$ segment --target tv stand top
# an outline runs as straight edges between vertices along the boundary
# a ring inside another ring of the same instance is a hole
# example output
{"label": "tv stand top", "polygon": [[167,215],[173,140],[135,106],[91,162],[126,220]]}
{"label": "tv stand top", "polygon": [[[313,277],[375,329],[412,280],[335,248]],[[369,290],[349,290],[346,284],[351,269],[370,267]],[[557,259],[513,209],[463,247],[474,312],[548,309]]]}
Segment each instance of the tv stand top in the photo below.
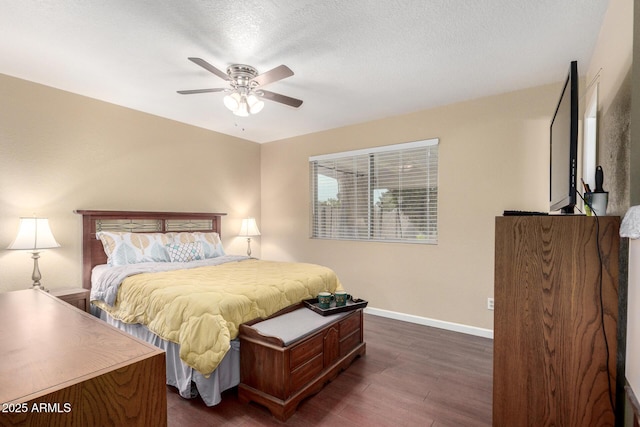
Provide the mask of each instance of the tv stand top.
{"label": "tv stand top", "polygon": [[540,216],[549,215],[549,213],[547,212],[535,211],[530,211],[510,210],[506,210],[503,212],[503,216]]}

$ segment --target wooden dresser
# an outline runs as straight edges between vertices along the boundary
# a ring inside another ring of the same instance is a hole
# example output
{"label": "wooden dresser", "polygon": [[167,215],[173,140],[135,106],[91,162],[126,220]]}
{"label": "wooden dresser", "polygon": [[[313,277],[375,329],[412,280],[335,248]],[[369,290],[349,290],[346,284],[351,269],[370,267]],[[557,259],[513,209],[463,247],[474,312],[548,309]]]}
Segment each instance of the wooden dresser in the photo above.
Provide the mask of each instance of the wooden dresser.
{"label": "wooden dresser", "polygon": [[[334,378],[357,357],[365,354],[366,348],[363,338],[363,318],[362,309],[357,309],[349,313],[340,315],[303,335],[286,343],[275,331],[268,336],[260,332],[256,321],[240,325],[240,344],[241,382],[238,389],[239,399],[243,402],[254,401],[267,407],[276,418],[283,421],[293,415],[299,403],[305,398],[320,391],[326,382]],[[291,329],[293,323],[298,323],[297,311],[308,312],[310,316],[321,316],[300,305],[289,312],[279,315],[284,329]]]}
{"label": "wooden dresser", "polygon": [[579,427],[613,426],[616,379],[618,296],[619,218],[578,216],[554,216],[496,217],[493,421],[494,426],[556,426]]}
{"label": "wooden dresser", "polygon": [[0,294],[0,426],[95,426],[102,425],[135,426],[164,426],[167,422],[165,357],[162,350],[136,339],[63,301],[45,292],[30,289]]}

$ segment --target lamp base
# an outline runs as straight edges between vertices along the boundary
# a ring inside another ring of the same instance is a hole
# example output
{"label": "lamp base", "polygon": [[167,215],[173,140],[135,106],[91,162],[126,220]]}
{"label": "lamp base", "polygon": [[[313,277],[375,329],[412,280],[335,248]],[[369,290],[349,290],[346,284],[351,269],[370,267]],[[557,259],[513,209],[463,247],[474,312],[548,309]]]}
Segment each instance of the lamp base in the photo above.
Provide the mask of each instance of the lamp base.
{"label": "lamp base", "polygon": [[249,238],[251,237],[247,238],[247,244],[248,242],[247,251],[247,256],[251,257],[251,238]]}
{"label": "lamp base", "polygon": [[41,275],[38,264],[39,255],[39,251],[32,251],[32,258],[34,261],[34,267],[32,275],[33,284],[32,285],[32,289],[39,289],[46,292],[50,292],[40,283]]}

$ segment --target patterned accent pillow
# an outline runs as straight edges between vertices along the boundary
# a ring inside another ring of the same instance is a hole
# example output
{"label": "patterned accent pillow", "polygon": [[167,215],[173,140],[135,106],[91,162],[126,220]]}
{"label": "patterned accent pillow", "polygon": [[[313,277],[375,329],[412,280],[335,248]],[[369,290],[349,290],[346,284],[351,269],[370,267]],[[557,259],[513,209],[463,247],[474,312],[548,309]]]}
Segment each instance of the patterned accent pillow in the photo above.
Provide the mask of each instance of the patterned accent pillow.
{"label": "patterned accent pillow", "polygon": [[108,258],[108,265],[117,266],[147,262],[170,262],[170,257],[165,246],[173,241],[173,233],[141,233],[119,232],[99,232],[95,235],[102,243],[106,254]]}
{"label": "patterned accent pillow", "polygon": [[174,243],[167,246],[167,250],[170,256],[171,262],[188,262],[197,260],[201,260],[205,258],[201,242],[191,242],[187,243],[179,244]]}
{"label": "patterned accent pillow", "polygon": [[178,243],[201,242],[205,258],[213,258],[225,255],[225,253],[219,234],[214,232],[184,232],[182,233],[176,233],[173,235],[174,243]]}

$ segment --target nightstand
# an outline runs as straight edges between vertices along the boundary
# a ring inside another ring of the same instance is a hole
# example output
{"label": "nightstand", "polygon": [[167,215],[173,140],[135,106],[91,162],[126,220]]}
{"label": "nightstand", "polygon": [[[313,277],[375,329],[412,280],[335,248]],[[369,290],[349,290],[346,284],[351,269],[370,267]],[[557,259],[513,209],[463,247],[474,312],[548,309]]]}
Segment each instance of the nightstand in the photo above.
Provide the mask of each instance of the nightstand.
{"label": "nightstand", "polygon": [[80,288],[65,288],[63,289],[54,289],[50,290],[50,294],[86,312],[90,312],[90,292],[88,289]]}

